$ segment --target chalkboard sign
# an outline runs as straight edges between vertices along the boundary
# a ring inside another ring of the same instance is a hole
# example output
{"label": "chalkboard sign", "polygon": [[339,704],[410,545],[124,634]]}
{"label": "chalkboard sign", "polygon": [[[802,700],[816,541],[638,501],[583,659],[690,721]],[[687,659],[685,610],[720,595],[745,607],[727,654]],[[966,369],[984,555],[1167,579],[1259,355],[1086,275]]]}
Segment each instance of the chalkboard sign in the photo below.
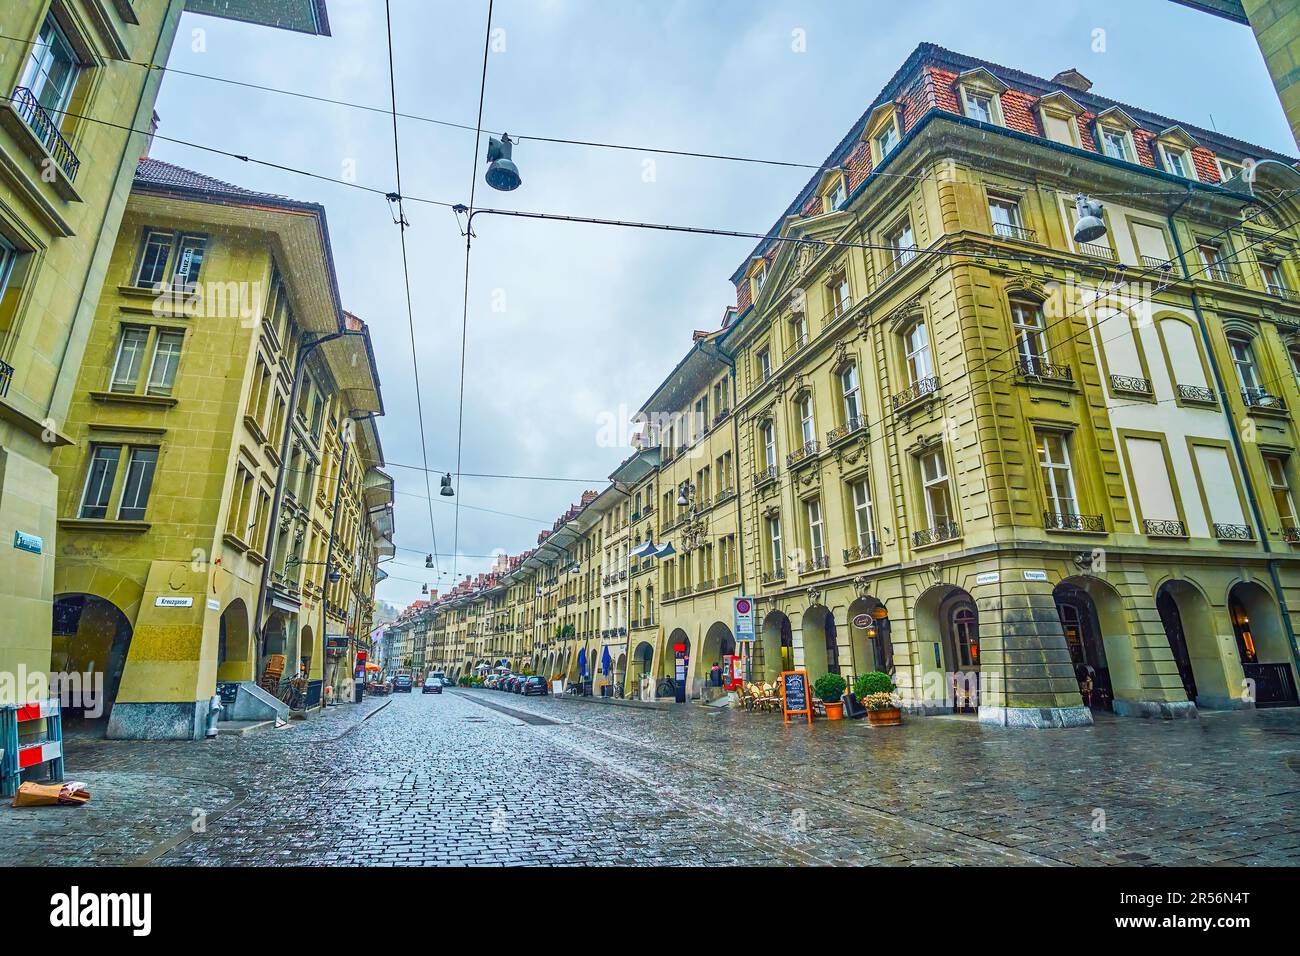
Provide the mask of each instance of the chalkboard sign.
{"label": "chalkboard sign", "polygon": [[781,679],[783,711],[785,721],[789,721],[791,715],[804,714],[810,723],[813,719],[807,671],[802,670],[782,672]]}
{"label": "chalkboard sign", "polygon": [[239,682],[217,682],[217,692],[220,697],[223,707],[229,707],[234,705],[237,698],[239,686]]}

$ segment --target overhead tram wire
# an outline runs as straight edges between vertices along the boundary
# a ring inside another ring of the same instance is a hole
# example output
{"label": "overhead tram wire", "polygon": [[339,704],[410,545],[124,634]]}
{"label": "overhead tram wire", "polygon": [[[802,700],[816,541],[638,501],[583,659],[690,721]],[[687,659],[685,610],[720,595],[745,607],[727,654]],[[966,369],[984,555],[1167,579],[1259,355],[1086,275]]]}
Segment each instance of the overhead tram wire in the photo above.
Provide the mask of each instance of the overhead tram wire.
{"label": "overhead tram wire", "polygon": [[487,71],[490,52],[494,0],[488,0],[488,5],[473,158],[472,163],[467,225],[465,231],[466,248],[465,255],[458,406],[456,472],[456,483],[457,489],[454,519],[453,575],[458,569],[459,516],[461,496],[459,492],[463,445],[463,420],[468,318],[468,304],[472,242],[473,237],[472,222],[475,206],[479,152],[481,141],[483,112],[485,100]]}
{"label": "overhead tram wire", "polygon": [[[432,504],[433,500],[428,467],[427,437],[425,428],[412,300],[411,283],[406,238],[408,223],[403,206],[400,148],[396,102],[395,79],[390,0],[385,0],[387,44],[395,167],[397,223],[400,237],[405,296],[417,408],[417,417],[421,442],[428,515],[433,549],[434,568],[438,571],[439,559],[436,531]],[[387,198],[392,203],[394,197],[390,194]]]}
{"label": "overhead tram wire", "polygon": [[[528,140],[536,142],[730,162],[819,171],[843,168],[842,164],[828,163],[818,164],[726,153],[707,152],[685,149],[616,143],[598,140],[524,134],[517,134],[514,138],[517,142]],[[389,116],[393,113],[391,109],[330,97],[204,73],[156,63],[128,59],[117,61],[149,70],[164,72],[295,98]],[[399,118],[470,132],[496,133],[467,124],[413,113],[397,112]],[[1138,190],[1090,194],[1102,198],[1149,195],[1181,195],[1180,189]],[[931,174],[911,174],[882,171],[874,174],[892,178],[940,181],[942,177]],[[32,47],[37,41],[0,33],[0,39]]]}

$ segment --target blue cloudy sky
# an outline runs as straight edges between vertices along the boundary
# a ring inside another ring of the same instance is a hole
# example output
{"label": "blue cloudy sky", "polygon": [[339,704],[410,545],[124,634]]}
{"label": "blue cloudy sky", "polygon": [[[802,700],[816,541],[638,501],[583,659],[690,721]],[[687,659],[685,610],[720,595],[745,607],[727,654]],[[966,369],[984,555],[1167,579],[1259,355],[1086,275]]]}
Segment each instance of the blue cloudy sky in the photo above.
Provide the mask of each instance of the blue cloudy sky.
{"label": "blue cloudy sky", "polygon": [[[1162,0],[989,1],[667,0],[610,3],[597,0],[497,0],[498,51],[489,58],[484,125],[490,130],[820,162],[919,41],[928,41],[1042,76],[1077,67],[1106,95],[1287,153],[1296,149],[1250,30]],[[750,249],[746,241],[480,217],[472,262],[464,403],[463,471],[602,479],[627,451],[599,441],[602,420],[636,409],[690,345],[692,329],[715,328],[734,295],[727,278]],[[433,514],[443,578],[424,570],[423,552],[434,550],[421,473],[404,467],[422,462],[397,228],[382,197],[160,141],[153,155],[241,184],[326,204],[345,305],[372,327],[388,413],[380,430],[397,488],[398,559],[379,596],[402,606],[419,596],[421,583],[449,585],[453,565],[462,575],[483,570],[497,550],[520,551],[588,484],[463,478],[457,535],[454,507],[434,492]],[[767,230],[806,179],[808,171],[659,156],[648,178],[643,154],[526,141],[515,150],[525,185],[510,195],[479,188],[478,202],[520,209],[754,230]],[[394,188],[391,120],[386,115],[170,74],[158,102],[163,134],[387,190]],[[328,0],[333,37],[310,37],[187,15],[169,62],[173,67],[385,108],[389,93],[383,0]],[[455,469],[464,245],[450,211],[411,203],[407,209],[417,350],[431,468]],[[487,0],[393,0],[398,110],[472,126],[477,111]],[[405,119],[400,127],[405,195],[468,203],[474,132]],[[806,52],[791,49],[794,30],[804,30]],[[1093,52],[1096,29],[1105,30],[1105,52]]]}

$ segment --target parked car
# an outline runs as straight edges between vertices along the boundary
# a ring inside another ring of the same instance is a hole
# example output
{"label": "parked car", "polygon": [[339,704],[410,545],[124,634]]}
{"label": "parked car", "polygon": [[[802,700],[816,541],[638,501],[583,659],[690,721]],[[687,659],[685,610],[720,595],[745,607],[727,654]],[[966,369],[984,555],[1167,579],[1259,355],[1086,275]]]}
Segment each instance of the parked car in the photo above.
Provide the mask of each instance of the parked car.
{"label": "parked car", "polygon": [[392,681],[392,691],[410,693],[412,690],[412,679],[410,675],[404,674],[399,674],[394,677]]}
{"label": "parked car", "polygon": [[520,693],[524,696],[540,695],[545,697],[549,692],[545,679],[537,675],[524,678]]}
{"label": "parked car", "polygon": [[492,675],[485,678],[483,686],[488,689],[495,689],[497,688],[499,677]]}
{"label": "parked car", "polygon": [[442,679],[442,685],[446,688],[451,688],[456,686],[455,681],[443,675]]}
{"label": "parked car", "polygon": [[520,675],[511,687],[511,691],[517,694],[522,693],[525,684],[529,678],[524,676]]}
{"label": "parked car", "polygon": [[442,683],[440,679],[430,676],[425,681],[422,688],[422,694],[441,694],[443,689]]}

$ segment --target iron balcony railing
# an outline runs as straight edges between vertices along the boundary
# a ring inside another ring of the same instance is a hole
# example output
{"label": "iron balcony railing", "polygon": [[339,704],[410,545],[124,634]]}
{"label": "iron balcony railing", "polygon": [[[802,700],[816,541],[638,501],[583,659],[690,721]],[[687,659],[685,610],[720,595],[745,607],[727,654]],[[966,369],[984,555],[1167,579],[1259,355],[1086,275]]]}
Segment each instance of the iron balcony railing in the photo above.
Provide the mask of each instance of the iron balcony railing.
{"label": "iron balcony railing", "polygon": [[815,555],[809,559],[801,562],[799,566],[799,574],[805,574],[825,570],[829,568],[829,557],[824,553],[820,555]]}
{"label": "iron balcony railing", "polygon": [[809,336],[805,333],[799,336],[783,353],[783,359],[788,361],[791,358],[799,351],[809,343]]}
{"label": "iron balcony railing", "polygon": [[919,380],[901,391],[891,396],[891,402],[894,410],[904,407],[938,391],[939,381],[937,377],[931,376]]}
{"label": "iron balcony railing", "polygon": [[1179,384],[1177,388],[1179,397],[1185,401],[1209,404],[1216,404],[1214,392],[1208,387]]}
{"label": "iron balcony railing", "polygon": [[1226,284],[1239,285],[1243,284],[1242,275],[1238,269],[1225,263],[1215,261],[1204,266],[1204,278]]}
{"label": "iron balcony railing", "polygon": [[891,275],[900,270],[918,256],[918,247],[914,245],[905,247],[896,248],[886,268],[886,276]]}
{"label": "iron balcony railing", "polygon": [[1066,512],[1057,512],[1048,510],[1043,512],[1044,525],[1045,529],[1052,530],[1102,532],[1106,530],[1103,515],[1084,515]]}
{"label": "iron balcony railing", "polygon": [[1292,301],[1300,300],[1300,294],[1286,287],[1276,283],[1265,282],[1265,289],[1271,295]]}
{"label": "iron balcony railing", "polygon": [[1247,525],[1215,523],[1213,527],[1216,538],[1222,540],[1235,540],[1254,541],[1253,529]]}
{"label": "iron balcony railing", "polygon": [[50,154],[70,181],[75,180],[80,163],[78,158],[59,130],[58,123],[45,109],[31,90],[24,87],[17,87],[12,98],[12,104],[15,111]]}
{"label": "iron balcony railing", "polygon": [[1286,408],[1285,402],[1280,396],[1272,395],[1265,388],[1242,389],[1243,400],[1248,408],[1257,409],[1262,409],[1285,412]]}
{"label": "iron balcony railing", "polygon": [[827,435],[827,444],[829,445],[846,438],[865,427],[866,419],[861,416],[852,416],[842,424],[830,430]]}
{"label": "iron balcony railing", "polygon": [[787,467],[792,468],[816,456],[819,451],[819,442],[815,440],[804,442],[804,445],[787,455]]}
{"label": "iron balcony railing", "polygon": [[0,359],[0,397],[6,397],[14,372],[14,367]]}
{"label": "iron balcony railing", "polygon": [[1110,380],[1113,391],[1142,395],[1152,395],[1152,387],[1149,380],[1141,377],[1124,375],[1112,374]]}
{"label": "iron balcony railing", "polygon": [[1283,539],[1289,543],[1300,543],[1300,527],[1290,526],[1283,526],[1281,530]]}
{"label": "iron balcony railing", "polygon": [[852,307],[852,299],[847,297],[833,305],[828,316],[828,320],[835,320],[841,317],[849,311]]}
{"label": "iron balcony railing", "polygon": [[1109,245],[1101,243],[1080,243],[1077,250],[1082,254],[1094,258],[1102,259],[1110,261],[1114,261],[1116,257],[1113,249]]}
{"label": "iron balcony railing", "polygon": [[1149,268],[1165,272],[1172,272],[1173,266],[1172,260],[1160,258],[1155,256],[1141,255],[1140,258],[1143,264]]}
{"label": "iron balcony railing", "polygon": [[1016,372],[1021,379],[1034,379],[1067,382],[1072,382],[1072,371],[1068,365],[1048,362],[1043,356],[1031,356],[1021,355],[1017,357]]}
{"label": "iron balcony railing", "polygon": [[912,532],[913,547],[921,547],[954,539],[959,536],[960,532],[958,525],[953,521],[949,520],[938,521],[932,528]]}
{"label": "iron balcony railing", "polygon": [[779,565],[769,570],[763,572],[762,578],[764,583],[772,583],[782,581],[786,578],[785,569]]}
{"label": "iron balcony railing", "polygon": [[1036,241],[1036,233],[1032,230],[1013,224],[997,222],[993,224],[994,234],[1000,237],[1030,242]]}
{"label": "iron balcony railing", "polygon": [[753,483],[755,488],[760,487],[776,479],[778,470],[776,465],[769,465],[767,468],[756,473],[753,478]]}
{"label": "iron balcony railing", "polygon": [[1187,531],[1185,523],[1179,520],[1161,519],[1144,519],[1144,529],[1147,536],[1168,537],[1176,537],[1180,538],[1187,537]]}
{"label": "iron balcony railing", "polygon": [[843,557],[846,564],[881,556],[881,543],[875,539],[870,539],[862,544],[843,549]]}

